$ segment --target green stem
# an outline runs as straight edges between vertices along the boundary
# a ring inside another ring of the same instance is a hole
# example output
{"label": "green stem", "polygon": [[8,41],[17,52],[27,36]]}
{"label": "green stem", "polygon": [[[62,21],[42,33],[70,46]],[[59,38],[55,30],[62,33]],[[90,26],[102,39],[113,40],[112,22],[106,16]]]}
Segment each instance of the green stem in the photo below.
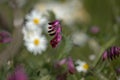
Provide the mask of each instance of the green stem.
{"label": "green stem", "polygon": [[115,0],[111,0],[110,3],[112,7],[113,14],[116,19],[119,17],[119,9],[116,5],[116,4]]}
{"label": "green stem", "polygon": [[76,75],[73,75],[74,80],[78,80]]}
{"label": "green stem", "polygon": [[115,19],[116,21],[116,22],[113,27],[114,27],[115,31],[114,29],[116,35],[119,35],[119,26],[118,25],[120,24],[119,21],[116,20],[119,18],[119,8],[115,5],[117,5],[115,1],[117,0],[110,0],[110,3],[112,7],[112,11]]}
{"label": "green stem", "polygon": [[116,79],[117,80],[117,76],[115,71],[113,67],[113,65],[110,61],[109,64],[110,62],[110,66],[109,66],[111,70],[115,73],[114,75]]}
{"label": "green stem", "polygon": [[100,73],[91,71],[89,72],[92,73],[95,77],[96,75],[97,79],[102,80],[108,80],[106,77],[99,72]]}
{"label": "green stem", "polygon": [[70,37],[69,36],[67,37],[63,35],[63,39],[65,40],[65,45],[62,51],[61,53],[60,51],[60,56],[59,54],[58,59],[61,59],[63,57],[68,56],[70,51],[71,51],[72,47],[71,40],[70,42]]}

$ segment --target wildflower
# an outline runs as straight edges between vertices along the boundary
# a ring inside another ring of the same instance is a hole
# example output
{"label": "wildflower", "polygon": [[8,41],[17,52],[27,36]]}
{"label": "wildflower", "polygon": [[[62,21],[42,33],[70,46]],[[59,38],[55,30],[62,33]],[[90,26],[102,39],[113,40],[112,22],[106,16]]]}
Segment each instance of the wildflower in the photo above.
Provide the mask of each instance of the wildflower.
{"label": "wildflower", "polygon": [[74,74],[76,70],[75,71],[75,67],[73,61],[71,57],[69,57],[68,60],[67,64],[69,73]]}
{"label": "wildflower", "polygon": [[64,65],[66,65],[67,69],[64,73],[58,75],[56,79],[57,80],[66,80],[67,78],[67,74],[70,74],[68,73],[73,74],[76,72],[76,71],[73,61],[71,57],[67,57],[69,58],[65,58],[59,61],[55,64],[55,68],[59,68],[63,66]]}
{"label": "wildflower", "polygon": [[75,67],[73,61],[71,57],[67,57],[69,58],[65,58],[57,62],[55,65],[56,68],[62,67],[62,65],[66,65],[69,73],[72,74],[74,74],[76,72]]}
{"label": "wildflower", "polygon": [[103,55],[102,56],[102,60],[103,60],[107,59],[107,55],[108,57],[107,53],[108,55],[107,51],[104,51]]}
{"label": "wildflower", "polygon": [[104,60],[109,59],[113,60],[113,58],[117,58],[115,57],[119,56],[120,52],[120,47],[114,46],[113,46],[109,48],[103,52],[102,59]]}
{"label": "wildflower", "polygon": [[34,29],[38,29],[38,27],[43,25],[47,20],[46,18],[42,16],[42,15],[39,11],[35,10],[31,11],[31,13],[27,15],[26,16],[26,21],[27,19],[26,23],[26,27],[33,30]]}
{"label": "wildflower", "polygon": [[47,46],[47,41],[45,37],[44,36],[40,36],[36,35],[35,36],[31,36],[29,40],[27,41],[25,41],[25,46],[27,47],[28,51],[33,52],[33,54],[37,55],[35,54],[41,54],[43,50],[44,51],[45,51]]}
{"label": "wildflower", "polygon": [[39,35],[37,36],[41,35],[42,31],[41,29],[33,30],[28,29],[25,27],[24,26],[22,30],[23,36],[23,40],[27,41],[28,40],[32,37],[36,35]]}
{"label": "wildflower", "polygon": [[73,44],[80,46],[82,46],[87,42],[89,38],[88,37],[85,33],[81,32],[77,32],[73,34],[72,37]]}
{"label": "wildflower", "polygon": [[76,64],[77,64],[76,69],[78,72],[87,72],[88,68],[89,70],[89,66],[86,62],[78,60],[77,59]]}
{"label": "wildflower", "polygon": [[57,46],[60,42],[62,38],[61,32],[62,30],[62,26],[61,28],[60,21],[58,20],[56,20],[50,23],[47,23],[52,26],[47,27],[50,29],[48,31],[49,35],[54,36],[54,37],[50,42],[50,43],[53,48],[57,47]]}
{"label": "wildflower", "polygon": [[65,64],[66,64],[67,60],[67,58],[65,58],[61,60],[56,62],[54,66],[56,67],[54,68],[58,68]]}
{"label": "wildflower", "polygon": [[[90,17],[86,10],[83,8],[83,2],[80,1],[82,0],[70,0],[72,1],[64,0],[60,0],[65,2],[61,3],[55,2],[51,2],[51,1],[47,3],[45,2],[42,3],[42,2],[35,7],[40,10],[42,12],[46,12],[48,10],[53,11],[53,13],[54,13],[56,18],[59,19],[60,19],[67,25],[69,25],[69,27],[73,27],[73,25],[77,22],[85,22],[85,23],[89,21]],[[72,17],[71,15],[72,13]]]}
{"label": "wildflower", "polygon": [[40,30],[42,29],[38,26],[37,26],[30,22],[26,22],[26,24],[24,24],[24,27],[26,27],[26,29],[31,30]]}
{"label": "wildflower", "polygon": [[98,28],[100,27],[94,26],[92,28],[91,26],[90,32],[94,34],[95,34],[99,33],[100,29]]}
{"label": "wildflower", "polygon": [[28,77],[25,71],[23,66],[19,65],[15,68],[15,69],[13,73],[9,75],[8,76],[7,80],[28,80]]}
{"label": "wildflower", "polygon": [[50,42],[50,44],[51,44],[53,48],[57,47],[57,46],[61,40],[62,38],[63,37],[59,34],[55,36]]}
{"label": "wildflower", "polygon": [[11,42],[12,39],[10,33],[6,31],[1,31],[0,34],[0,43],[7,43]]}
{"label": "wildflower", "polygon": [[95,60],[96,56],[95,54],[91,54],[89,57],[89,58],[91,61]]}

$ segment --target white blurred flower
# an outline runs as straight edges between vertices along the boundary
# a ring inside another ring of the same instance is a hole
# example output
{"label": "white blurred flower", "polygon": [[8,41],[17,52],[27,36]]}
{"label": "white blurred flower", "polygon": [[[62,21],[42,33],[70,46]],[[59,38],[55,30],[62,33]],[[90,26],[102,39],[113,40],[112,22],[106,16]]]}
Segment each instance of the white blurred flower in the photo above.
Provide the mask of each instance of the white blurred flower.
{"label": "white blurred flower", "polygon": [[82,46],[87,42],[89,38],[88,37],[85,33],[81,32],[75,32],[72,36],[72,37],[73,44],[80,46]]}
{"label": "white blurred flower", "polygon": [[100,50],[100,45],[99,44],[95,39],[91,38],[90,38],[88,42],[89,46],[90,49],[94,51],[94,53],[98,53]]}
{"label": "white blurred flower", "polygon": [[120,77],[117,77],[117,80],[120,80]]}
{"label": "white blurred flower", "polygon": [[79,80],[85,80],[85,78],[83,77]]}
{"label": "white blurred flower", "polygon": [[28,28],[33,30],[34,28],[35,30],[42,27],[43,25],[43,24],[47,23],[47,18],[43,17],[42,12],[41,14],[38,10],[35,10],[31,11],[31,13],[27,15],[26,16],[26,21],[27,19],[25,27],[26,26]]}
{"label": "white blurred flower", "polygon": [[[42,2],[38,3],[38,4],[35,8],[41,11],[41,12],[45,12],[49,10],[54,12],[57,19],[62,19],[65,23],[69,25],[74,24],[74,22],[78,21],[83,22],[88,22],[89,20],[89,16],[84,7],[83,6],[82,0],[73,0],[69,1],[71,0],[66,0],[66,1],[62,3],[57,2],[53,1],[55,2],[48,2],[50,1],[46,2]],[[71,15],[72,13],[72,17]]]}
{"label": "white blurred flower", "polygon": [[30,38],[37,35],[41,35],[42,30],[40,29],[34,30],[28,29],[25,27],[23,27],[22,30],[23,36],[23,40],[28,41],[29,41]]}
{"label": "white blurred flower", "polygon": [[89,57],[90,60],[92,61],[96,58],[95,54],[91,54]]}
{"label": "white blurred flower", "polygon": [[12,59],[11,61],[10,59],[7,63],[8,66],[11,66],[13,63]]}
{"label": "white blurred flower", "polygon": [[40,54],[44,51],[46,50],[47,46],[47,41],[45,37],[46,36],[42,36],[34,35],[36,36],[31,36],[29,40],[27,41],[25,41],[25,46],[27,47],[28,51],[32,52],[34,55]]}
{"label": "white blurred flower", "polygon": [[88,68],[89,70],[89,66],[86,62],[78,60],[77,59],[76,64],[77,64],[76,69],[78,72],[87,72]]}
{"label": "white blurred flower", "polygon": [[29,21],[27,21],[27,24],[26,22],[25,27],[29,30],[41,30],[42,32],[42,27],[40,26],[35,25]]}

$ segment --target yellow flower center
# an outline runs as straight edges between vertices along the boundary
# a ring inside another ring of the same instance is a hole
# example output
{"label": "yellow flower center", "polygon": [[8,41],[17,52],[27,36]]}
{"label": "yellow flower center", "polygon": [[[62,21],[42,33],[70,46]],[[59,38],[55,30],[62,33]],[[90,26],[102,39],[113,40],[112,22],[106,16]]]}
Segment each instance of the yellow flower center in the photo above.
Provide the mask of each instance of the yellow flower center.
{"label": "yellow flower center", "polygon": [[37,18],[36,18],[32,21],[36,24],[39,24],[40,20]]}
{"label": "yellow flower center", "polygon": [[40,40],[39,39],[35,39],[34,42],[34,43],[36,46],[40,44]]}
{"label": "yellow flower center", "polygon": [[84,63],[83,68],[87,70],[89,67],[89,65],[88,64],[85,64]]}

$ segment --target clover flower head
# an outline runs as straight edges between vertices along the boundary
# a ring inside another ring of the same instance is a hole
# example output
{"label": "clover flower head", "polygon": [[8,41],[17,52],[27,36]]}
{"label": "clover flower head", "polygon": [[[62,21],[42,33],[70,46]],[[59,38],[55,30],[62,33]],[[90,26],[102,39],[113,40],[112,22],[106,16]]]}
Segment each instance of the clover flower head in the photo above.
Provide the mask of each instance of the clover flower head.
{"label": "clover flower head", "polygon": [[67,67],[67,72],[71,73],[69,74],[74,74],[76,71],[74,64],[74,63],[71,57],[67,57],[69,58],[65,58],[57,62],[55,65],[56,68],[62,67],[62,65],[66,65]]}
{"label": "clover flower head", "polygon": [[90,32],[94,34],[96,34],[100,32],[100,31],[99,27],[95,26],[93,26],[92,28],[91,26]]}
{"label": "clover flower head", "polygon": [[5,31],[1,31],[0,34],[0,43],[8,43],[12,41],[12,38],[9,32]]}
{"label": "clover flower head", "polygon": [[7,80],[28,80],[28,77],[25,71],[23,66],[19,65],[15,68],[15,69],[13,73],[9,75],[8,76]]}
{"label": "clover flower head", "polygon": [[68,64],[68,69],[69,73],[74,74],[76,71],[73,61],[71,57],[69,57],[68,59],[67,66]]}
{"label": "clover flower head", "polygon": [[47,24],[52,25],[47,28],[49,29],[48,32],[50,36],[54,36],[54,37],[50,42],[51,46],[54,48],[58,47],[57,46],[60,42],[62,38],[61,32],[62,30],[62,26],[61,28],[60,21],[59,20],[56,20]]}
{"label": "clover flower head", "polygon": [[104,51],[102,56],[102,60],[111,59],[112,60],[119,56],[120,54],[120,47],[114,46],[113,46],[109,48]]}

